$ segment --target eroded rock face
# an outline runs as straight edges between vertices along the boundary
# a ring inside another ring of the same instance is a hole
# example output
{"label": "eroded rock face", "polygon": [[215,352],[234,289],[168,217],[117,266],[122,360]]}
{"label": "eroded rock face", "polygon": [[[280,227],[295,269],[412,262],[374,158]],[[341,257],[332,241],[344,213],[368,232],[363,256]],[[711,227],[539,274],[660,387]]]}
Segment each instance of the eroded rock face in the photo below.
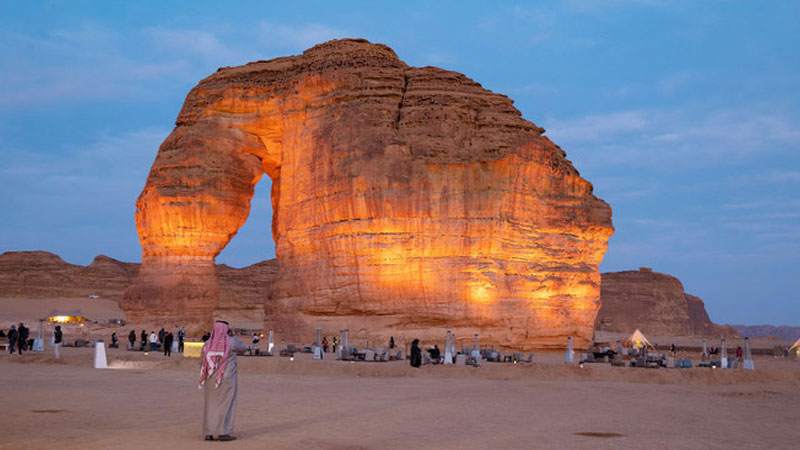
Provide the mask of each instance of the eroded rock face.
{"label": "eroded rock face", "polygon": [[629,333],[638,328],[649,335],[673,336],[732,337],[739,336],[731,327],[716,325],[710,319],[700,298],[685,293],[681,282],[676,278],[665,274],[654,272],[648,268],[641,268],[637,271],[610,272],[602,274],[601,300],[602,305],[598,314],[596,324],[597,330]]}
{"label": "eroded rock face", "polygon": [[113,300],[119,300],[126,288],[132,284],[136,277],[139,268],[138,264],[121,262],[100,254],[87,267],[68,263],[55,254],[42,251],[12,251],[0,254],[0,297],[23,298],[85,297],[94,295]]}
{"label": "eroded rock face", "polygon": [[276,283],[264,287],[265,326],[305,337],[318,325],[333,331],[346,327],[379,340],[392,335],[441,339],[448,327],[465,339],[479,331],[484,341],[521,348],[562,345],[567,335],[575,336],[579,344],[590,340],[599,303],[600,276],[597,269],[613,231],[609,206],[592,195],[592,187],[536,125],[523,119],[509,98],[486,90],[461,74],[432,67],[408,67],[387,47],[356,39],[323,43],[299,55],[222,69],[199,83],[188,95],[171,135],[163,142],[137,205],[136,219],[143,250],[143,266],[121,305],[131,320],[161,314],[206,325],[221,296],[214,259],[246,220],[254,187],[264,173],[272,178],[273,234],[278,262]]}

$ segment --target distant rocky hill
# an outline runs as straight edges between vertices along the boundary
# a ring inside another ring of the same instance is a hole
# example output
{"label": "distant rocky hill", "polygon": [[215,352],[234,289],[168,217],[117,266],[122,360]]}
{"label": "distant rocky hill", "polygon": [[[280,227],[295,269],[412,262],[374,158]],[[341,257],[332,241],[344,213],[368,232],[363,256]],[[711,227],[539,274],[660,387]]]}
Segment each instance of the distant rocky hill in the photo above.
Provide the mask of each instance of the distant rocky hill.
{"label": "distant rocky hill", "polygon": [[768,337],[773,336],[786,341],[795,341],[800,338],[800,327],[790,326],[755,325],[751,326],[743,325],[731,325],[741,336],[756,338]]}
{"label": "distant rocky hill", "polygon": [[685,336],[732,337],[737,336],[737,332],[729,326],[716,325],[710,319],[700,298],[685,293],[682,283],[676,278],[665,274],[654,272],[648,268],[641,268],[637,271],[630,271],[602,273],[601,298],[602,305],[596,320],[596,329],[600,331],[631,332],[639,327],[645,334],[672,336]]}
{"label": "distant rocky hill", "polygon": [[[127,287],[134,283],[140,264],[122,262],[100,254],[87,267],[68,263],[55,254],[42,251],[17,251],[0,253],[0,298],[74,298],[95,295],[104,298],[119,301]],[[242,321],[263,322],[264,299],[269,298],[269,290],[277,271],[277,264],[275,259],[257,263],[241,269],[233,268],[223,264],[217,265],[221,283],[220,302],[217,312]]]}
{"label": "distant rocky hill", "polygon": [[23,252],[6,252],[0,255],[0,297],[52,298],[57,297],[86,297],[93,295],[115,300],[119,300],[125,290],[134,280],[138,272],[139,264],[122,262],[100,254],[87,266],[74,265],[66,262],[57,255],[42,251],[25,251]]}

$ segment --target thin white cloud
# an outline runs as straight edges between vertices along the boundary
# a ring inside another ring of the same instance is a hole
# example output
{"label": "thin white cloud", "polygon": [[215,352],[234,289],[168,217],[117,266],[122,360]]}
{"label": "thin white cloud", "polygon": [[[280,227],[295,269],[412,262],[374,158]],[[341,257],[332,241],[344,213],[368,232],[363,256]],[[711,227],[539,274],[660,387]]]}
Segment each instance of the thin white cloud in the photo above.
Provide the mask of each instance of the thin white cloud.
{"label": "thin white cloud", "polygon": [[287,48],[293,51],[302,51],[320,43],[339,38],[349,37],[346,31],[341,29],[320,24],[289,25],[285,24],[278,24],[267,21],[262,21],[258,28],[259,39],[264,46],[271,48]]}
{"label": "thin white cloud", "polygon": [[203,30],[195,30],[189,29],[175,30],[160,28],[151,28],[145,31],[155,47],[167,52],[176,54],[185,57],[187,53],[191,55],[199,56],[206,59],[217,60],[226,60],[240,55],[222,42],[219,38],[211,32]]}

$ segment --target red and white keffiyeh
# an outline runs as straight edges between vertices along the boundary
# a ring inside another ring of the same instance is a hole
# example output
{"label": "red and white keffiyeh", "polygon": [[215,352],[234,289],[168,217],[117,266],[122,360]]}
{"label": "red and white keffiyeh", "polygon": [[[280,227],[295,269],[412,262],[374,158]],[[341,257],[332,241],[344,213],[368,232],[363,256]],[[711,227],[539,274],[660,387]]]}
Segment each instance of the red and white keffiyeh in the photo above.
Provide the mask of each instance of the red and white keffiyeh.
{"label": "red and white keffiyeh", "polygon": [[216,370],[215,385],[215,389],[220,385],[227,363],[227,357],[231,344],[231,339],[228,335],[228,327],[226,323],[222,322],[215,322],[210,337],[203,348],[201,376],[198,388],[202,389],[205,382]]}

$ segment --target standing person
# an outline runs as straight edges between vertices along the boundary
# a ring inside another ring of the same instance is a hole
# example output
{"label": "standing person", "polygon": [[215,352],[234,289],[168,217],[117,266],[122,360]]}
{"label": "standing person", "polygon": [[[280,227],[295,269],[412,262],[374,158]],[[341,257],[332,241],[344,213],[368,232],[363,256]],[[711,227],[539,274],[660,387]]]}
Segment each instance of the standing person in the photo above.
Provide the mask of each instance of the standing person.
{"label": "standing person", "polygon": [[54,338],[53,342],[54,352],[56,359],[60,359],[60,347],[62,342],[63,336],[60,325],[56,325],[54,332]]}
{"label": "standing person", "polygon": [[111,338],[111,343],[110,348],[118,348],[118,344],[117,333],[115,329],[112,333]]}
{"label": "standing person", "polygon": [[159,332],[158,335],[158,342],[159,344],[163,344],[166,333],[163,327],[162,327]]}
{"label": "standing person", "polygon": [[15,325],[11,325],[11,326],[7,335],[8,336],[9,344],[9,350],[11,355],[15,354],[14,353],[15,344],[17,343],[19,334],[17,330],[16,329]]}
{"label": "standing person", "polygon": [[251,354],[257,356],[259,355],[259,343],[260,339],[258,334],[254,332],[252,340]]}
{"label": "standing person", "polygon": [[390,336],[389,345],[390,351],[394,351],[393,350],[395,347],[395,341],[393,337],[394,336]]}
{"label": "standing person", "polygon": [[210,337],[202,347],[202,366],[199,387],[204,393],[203,433],[206,440],[232,441],[237,438],[233,437],[234,419],[238,385],[236,354],[244,352],[248,350],[244,344],[230,333],[227,322],[217,320],[214,324]]}
{"label": "standing person", "polygon": [[158,345],[158,338],[155,332],[151,331],[149,338],[150,346],[150,350],[153,351],[157,349]]}
{"label": "standing person", "polygon": [[676,356],[676,348],[674,343],[673,342],[670,346],[670,351],[673,357]]}
{"label": "standing person", "polygon": [[136,334],[134,330],[132,329],[128,335],[129,345],[128,349],[132,351],[135,347],[136,338]]}
{"label": "standing person", "polygon": [[141,332],[140,337],[141,341],[140,342],[140,351],[145,351],[147,343],[147,335],[145,330],[143,329]]}
{"label": "standing person", "polygon": [[27,345],[27,341],[29,336],[29,330],[21,321],[18,330],[18,339],[17,346],[19,354],[22,355],[23,350],[27,350],[28,349]]}
{"label": "standing person", "polygon": [[414,339],[411,346],[410,353],[410,365],[417,368],[421,366],[422,358],[421,350],[419,346],[419,339]]}
{"label": "standing person", "polygon": [[178,351],[182,353],[184,350],[184,343],[186,334],[185,333],[185,327],[184,327],[180,329],[178,336]]}
{"label": "standing person", "polygon": [[324,336],[322,342],[323,352],[326,353],[328,352],[328,343],[327,336]]}
{"label": "standing person", "polygon": [[338,345],[338,341],[336,336],[335,335],[332,339],[332,352],[335,353],[336,353],[337,345]]}
{"label": "standing person", "polygon": [[741,346],[737,346],[736,355],[737,363],[741,364],[742,363],[743,351]]}
{"label": "standing person", "polygon": [[174,339],[174,337],[172,333],[167,333],[164,338],[163,344],[164,346],[164,355],[170,357],[171,357],[172,343]]}

